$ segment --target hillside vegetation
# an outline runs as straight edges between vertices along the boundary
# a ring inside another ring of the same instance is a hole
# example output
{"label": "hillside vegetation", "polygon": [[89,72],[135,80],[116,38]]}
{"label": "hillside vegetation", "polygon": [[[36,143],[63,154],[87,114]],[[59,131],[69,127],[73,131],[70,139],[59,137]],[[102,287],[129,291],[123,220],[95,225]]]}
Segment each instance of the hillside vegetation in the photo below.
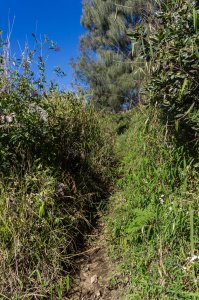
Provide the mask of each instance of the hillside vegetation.
{"label": "hillside vegetation", "polygon": [[112,139],[109,135],[105,136],[98,119],[98,115],[92,105],[86,105],[84,98],[77,97],[71,93],[60,92],[56,87],[51,86],[48,90],[45,86],[45,66],[40,56],[38,65],[40,74],[39,80],[35,77],[29,65],[32,57],[31,51],[20,62],[21,66],[12,70],[12,60],[5,61],[2,54],[0,86],[0,299],[62,299],[71,286],[70,272],[75,268],[73,259],[84,243],[84,235],[92,228],[91,224],[96,217],[96,210],[101,201],[106,199],[110,191],[110,186],[114,161],[112,154]]}
{"label": "hillside vegetation", "polygon": [[138,49],[136,58],[145,73],[142,89],[144,93],[142,102],[146,105],[132,110],[129,128],[123,135],[119,136],[116,146],[116,152],[122,159],[120,171],[122,177],[118,182],[118,193],[112,197],[111,207],[113,211],[112,217],[109,222],[112,241],[110,248],[110,252],[113,256],[121,260],[120,272],[127,276],[123,299],[199,299],[199,254],[198,250],[199,234],[198,211],[199,206],[198,189],[198,120],[199,104],[198,100],[199,64],[198,48],[199,44],[199,17],[198,2],[185,0],[179,1],[157,1],[158,6],[154,13],[153,17],[149,17],[146,22],[137,25],[132,35],[133,49]]}
{"label": "hillside vegetation", "polygon": [[119,271],[125,279],[124,299],[198,299],[199,293],[198,277],[199,273],[198,246],[199,227],[198,210],[199,205],[198,190],[198,165],[194,165],[194,161],[191,156],[186,156],[184,146],[176,146],[175,142],[168,135],[167,129],[160,124],[157,111],[149,111],[142,107],[130,113],[131,122],[127,131],[118,137],[116,145],[116,152],[121,158],[120,172],[121,176],[117,184],[119,190],[110,200],[111,219],[108,220],[111,239],[109,250],[112,258],[121,260]]}
{"label": "hillside vegetation", "polygon": [[92,108],[84,105],[81,101],[76,99],[71,95],[52,94],[46,98],[41,99],[37,107],[44,109],[47,116],[45,122],[38,113],[34,113],[28,108],[33,101],[14,103],[2,94],[1,99],[4,114],[9,114],[14,111],[16,116],[11,124],[1,124],[1,131],[0,142],[1,146],[0,215],[0,251],[1,255],[0,266],[0,295],[12,299],[27,299],[47,297],[49,299],[62,299],[62,294],[70,288],[69,274],[73,261],[73,255],[84,242],[84,234],[90,227],[95,214],[97,203],[108,196],[112,163],[110,155],[110,148],[106,144],[98,123],[96,115]]}
{"label": "hillside vegetation", "polygon": [[[144,1],[90,1],[83,1],[83,13],[82,22],[87,31],[81,39],[81,56],[74,65],[76,76],[85,83],[79,88],[80,94],[63,92],[52,82],[48,86],[45,77],[45,59],[37,53],[49,42],[48,38],[39,46],[35,36],[35,51],[25,50],[20,60],[13,60],[10,56],[9,41],[0,41],[0,299],[20,300],[25,299],[65,299],[72,285],[71,276],[76,270],[75,258],[80,255],[87,233],[91,231],[99,215],[100,208],[109,203],[107,226],[109,245],[108,252],[111,258],[117,262],[119,276],[111,280],[117,286],[122,286],[121,299],[143,300],[176,299],[199,299],[199,234],[198,161],[199,63],[199,1],[185,0],[150,1],[148,6]],[[38,67],[37,75],[33,72],[35,60]],[[52,43],[49,47],[53,49],[57,46]],[[63,72],[58,68],[59,76]]]}

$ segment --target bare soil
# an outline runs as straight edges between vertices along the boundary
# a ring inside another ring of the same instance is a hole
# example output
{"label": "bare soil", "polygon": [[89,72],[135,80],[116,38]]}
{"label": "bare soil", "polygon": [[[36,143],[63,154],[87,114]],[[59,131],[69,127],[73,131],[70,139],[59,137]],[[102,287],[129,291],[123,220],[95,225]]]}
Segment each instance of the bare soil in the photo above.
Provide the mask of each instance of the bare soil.
{"label": "bare soil", "polygon": [[94,229],[85,250],[77,260],[78,271],[75,274],[73,278],[73,284],[70,293],[66,299],[75,300],[92,300],[96,299],[101,300],[120,300],[119,291],[119,286],[116,284],[114,284],[114,280],[116,273],[114,265],[110,262],[107,256],[106,245],[106,240],[104,236],[104,226],[101,221],[99,221],[96,229]]}

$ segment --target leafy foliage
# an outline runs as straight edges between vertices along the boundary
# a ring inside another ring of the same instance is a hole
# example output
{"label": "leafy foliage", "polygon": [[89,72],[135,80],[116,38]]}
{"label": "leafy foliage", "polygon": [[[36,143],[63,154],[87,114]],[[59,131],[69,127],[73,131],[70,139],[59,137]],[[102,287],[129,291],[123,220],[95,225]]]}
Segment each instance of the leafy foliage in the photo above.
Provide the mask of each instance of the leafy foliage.
{"label": "leafy foliage", "polygon": [[198,50],[199,40],[199,7],[197,1],[176,1],[170,0],[161,3],[155,17],[156,22],[152,22],[150,35],[142,27],[138,27],[134,37],[141,37],[143,47],[142,54],[148,62],[148,66],[150,70],[149,75],[147,89],[151,103],[160,107],[164,120],[175,129],[175,133],[181,143],[190,142],[193,144],[198,144],[198,137],[199,129],[198,125],[199,109],[199,102],[198,98],[199,90],[199,74],[198,70],[199,62],[199,54]]}

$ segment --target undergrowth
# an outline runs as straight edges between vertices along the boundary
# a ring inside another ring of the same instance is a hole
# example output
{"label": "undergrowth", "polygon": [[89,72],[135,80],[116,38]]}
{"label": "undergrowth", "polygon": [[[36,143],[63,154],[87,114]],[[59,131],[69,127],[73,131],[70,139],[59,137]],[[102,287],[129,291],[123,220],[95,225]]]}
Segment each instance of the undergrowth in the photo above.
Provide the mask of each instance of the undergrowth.
{"label": "undergrowth", "polygon": [[[98,121],[98,116],[90,105],[85,106],[82,100],[75,98],[72,94],[52,93],[47,96],[41,96],[39,103],[27,98],[21,101],[14,94],[1,95],[1,102],[2,114],[5,118],[0,127],[1,132],[0,139],[1,148],[0,153],[1,168],[0,183],[0,299],[62,299],[67,293],[71,285],[70,272],[75,267],[73,258],[83,244],[86,232],[92,228],[91,224],[96,216],[96,210],[101,201],[106,199],[110,191],[110,186],[114,161],[111,154],[112,142],[108,136],[105,137]],[[7,121],[14,111],[12,122]]]}
{"label": "undergrowth", "polygon": [[120,260],[120,272],[124,275],[126,287],[124,293],[124,299],[199,299],[199,255],[198,250],[199,242],[198,238],[199,230],[198,207],[199,201],[198,197],[197,162],[188,155],[183,147],[176,146],[174,137],[168,136],[168,129],[160,124],[158,113],[154,111],[150,113],[142,107],[131,112],[131,122],[127,131],[123,134],[118,136],[116,147],[116,152],[122,159],[120,170],[121,177],[118,181],[118,191],[111,199],[111,220],[109,220],[109,232],[111,241],[109,251],[112,258]]}
{"label": "undergrowth", "polygon": [[[101,202],[104,202],[109,194],[113,176],[114,158],[112,151],[113,138],[108,132],[104,137],[104,130],[100,124],[98,115],[91,104],[86,104],[85,100],[71,93],[61,92],[53,82],[48,86],[45,76],[45,60],[41,55],[44,45],[50,42],[46,36],[44,44],[39,42],[35,36],[35,46],[33,51],[26,48],[19,59],[15,60],[10,55],[9,40],[2,41],[2,32],[0,31],[0,195],[0,299],[20,300],[25,299],[64,299],[71,286],[71,274],[75,269],[74,259],[79,253],[84,242],[86,233],[92,228],[92,223],[97,216],[97,209]],[[32,65],[37,62],[38,71],[35,75]],[[54,49],[56,45],[51,42],[50,49]]]}

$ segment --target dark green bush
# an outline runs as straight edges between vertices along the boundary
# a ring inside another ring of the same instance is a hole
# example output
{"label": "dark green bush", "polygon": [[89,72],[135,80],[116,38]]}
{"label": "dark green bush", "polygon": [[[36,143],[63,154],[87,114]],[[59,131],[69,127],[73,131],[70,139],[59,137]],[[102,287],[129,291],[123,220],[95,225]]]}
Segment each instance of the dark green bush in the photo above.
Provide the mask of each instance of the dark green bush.
{"label": "dark green bush", "polygon": [[142,28],[138,27],[134,37],[136,38],[141,36],[143,45],[142,54],[147,61],[147,64],[150,70],[149,75],[147,89],[151,104],[160,108],[164,121],[168,122],[169,128],[173,128],[177,138],[182,144],[186,142],[198,145],[199,131],[199,70],[199,5],[198,1],[182,0],[183,1],[170,0],[166,1],[162,1],[151,22],[150,31]]}

